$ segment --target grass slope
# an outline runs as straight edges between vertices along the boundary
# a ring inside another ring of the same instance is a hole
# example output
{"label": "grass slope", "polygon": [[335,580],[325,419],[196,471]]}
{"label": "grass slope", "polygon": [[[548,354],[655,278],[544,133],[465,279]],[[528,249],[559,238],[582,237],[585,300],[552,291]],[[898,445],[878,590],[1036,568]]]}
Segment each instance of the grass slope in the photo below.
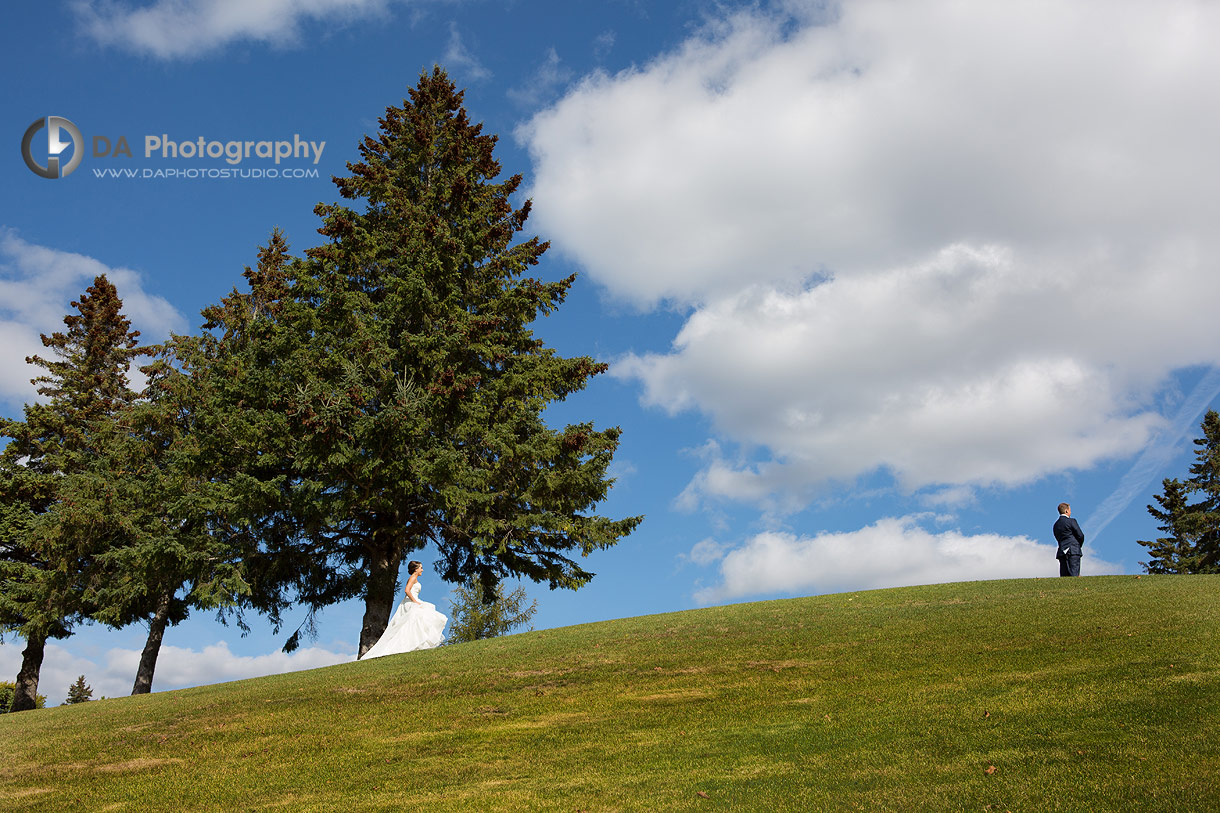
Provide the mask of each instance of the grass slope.
{"label": "grass slope", "polygon": [[1220,810],[1220,577],[1125,576],[948,584],[737,605],[557,629],[310,671],[0,717],[0,806],[9,810],[570,810]]}

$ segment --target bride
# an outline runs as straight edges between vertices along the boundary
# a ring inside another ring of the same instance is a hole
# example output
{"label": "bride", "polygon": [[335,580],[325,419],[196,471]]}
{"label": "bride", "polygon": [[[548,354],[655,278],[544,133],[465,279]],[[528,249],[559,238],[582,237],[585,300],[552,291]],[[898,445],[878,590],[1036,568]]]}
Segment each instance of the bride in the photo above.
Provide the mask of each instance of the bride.
{"label": "bride", "polygon": [[431,603],[420,601],[418,597],[421,587],[418,578],[423,566],[419,561],[409,561],[408,566],[409,577],[404,590],[406,597],[393,615],[381,637],[360,659],[365,659],[435,647],[443,641],[443,631],[448,619]]}

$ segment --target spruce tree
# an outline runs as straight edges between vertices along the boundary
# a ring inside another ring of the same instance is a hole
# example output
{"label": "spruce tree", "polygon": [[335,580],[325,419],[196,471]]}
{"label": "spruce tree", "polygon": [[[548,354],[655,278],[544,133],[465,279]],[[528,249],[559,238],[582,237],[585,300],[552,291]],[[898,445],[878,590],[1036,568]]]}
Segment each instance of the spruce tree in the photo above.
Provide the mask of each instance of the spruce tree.
{"label": "spruce tree", "polygon": [[1193,573],[1194,549],[1194,537],[1187,529],[1185,519],[1188,513],[1186,485],[1177,479],[1165,478],[1163,482],[1163,493],[1155,496],[1159,508],[1149,505],[1148,512],[1160,522],[1158,529],[1169,534],[1154,541],[1138,541],[1149,550],[1149,561],[1140,563],[1148,573],[1164,574]]}
{"label": "spruce tree", "polygon": [[[232,400],[234,381],[243,381],[242,369],[274,367],[274,354],[252,365],[244,350],[267,346],[249,342],[245,332],[259,309],[266,310],[267,280],[282,279],[281,266],[288,247],[278,232],[260,253],[257,270],[245,269],[254,292],[249,296],[235,293],[204,313],[208,327],[223,327],[219,333],[175,337],[155,350],[157,358],[142,369],[149,382],[142,396],[101,424],[95,435],[97,452],[90,466],[64,479],[56,529],[64,539],[92,539],[88,598],[91,618],[116,628],[139,622],[149,627],[131,694],[149,693],[166,629],[184,620],[193,609],[216,610],[224,622],[232,612],[245,633],[244,608],[267,611],[278,625],[277,612],[287,604],[280,575],[301,564],[268,554],[263,540],[274,540],[273,528],[249,521],[270,501],[259,490],[268,486],[277,499],[283,458],[269,454],[268,440],[283,434],[246,420],[257,410],[232,408],[237,401],[247,405],[265,392],[258,386]],[[274,584],[271,592],[256,594],[252,584]],[[283,423],[283,414],[268,411],[260,417]]]}
{"label": "spruce tree", "polygon": [[92,700],[92,688],[86,684],[84,675],[81,675],[68,689],[65,705],[72,704],[78,704]]}
{"label": "spruce tree", "polygon": [[1148,512],[1162,523],[1158,528],[1171,534],[1154,542],[1138,541],[1142,545],[1149,548],[1150,560],[1143,564],[1148,573],[1220,573],[1220,414],[1209,409],[1201,424],[1203,436],[1195,440],[1196,460],[1189,470],[1191,476],[1185,481],[1167,479],[1163,480],[1163,494],[1155,496],[1160,509],[1148,505]]}
{"label": "spruce tree", "polygon": [[1190,519],[1192,532],[1196,535],[1194,573],[1220,573],[1220,415],[1214,410],[1209,410],[1200,425],[1204,435],[1193,442],[1196,447],[1196,460],[1189,470],[1191,476],[1188,481],[1192,492],[1198,499],[1194,506]]}
{"label": "spruce tree", "polygon": [[[311,612],[334,601],[359,595],[366,603],[358,650],[361,654],[381,636],[392,610],[400,565],[407,554],[434,545],[442,555],[436,569],[446,581],[462,584],[477,576],[492,590],[502,577],[523,577],[574,590],[594,576],[570,557],[609,547],[639,524],[640,516],[614,521],[591,512],[612,485],[606,473],[621,432],[583,423],[552,430],[541,419],[546,406],[581,389],[607,366],[587,357],[563,358],[534,336],[528,325],[563,303],[575,276],[549,282],[527,275],[548,247],[536,237],[514,242],[527,220],[530,203],[515,208],[511,200],[523,181],[518,174],[497,182],[496,138],[469,121],[456,87],[439,68],[422,76],[401,107],[388,107],[376,136],[366,136],[348,177],[335,178],[341,197],[364,205],[318,204],[325,244],[282,262],[283,276],[262,280],[267,306],[256,313],[253,285],[244,309],[244,350],[234,344],[223,358],[261,356],[262,364],[243,367],[242,404],[259,416],[241,419],[287,435],[269,454],[292,465],[281,479],[278,508],[268,503],[255,522],[274,531],[280,579]],[[239,303],[231,299],[223,309],[230,316]],[[284,416],[278,427],[268,418],[270,412]]]}
{"label": "spruce tree", "polygon": [[131,330],[114,285],[102,274],[71,307],[78,312],[64,316],[65,331],[40,337],[53,356],[48,360],[36,355],[25,360],[47,371],[32,380],[45,402],[25,405],[24,420],[0,420],[0,434],[11,439],[0,456],[0,500],[4,507],[0,520],[0,628],[17,631],[27,642],[17,680],[12,711],[35,708],[38,680],[47,639],[67,637],[74,623],[88,611],[84,600],[91,586],[80,581],[89,568],[89,548],[64,539],[56,527],[64,478],[87,469],[98,456],[98,427],[135,398],[128,385],[127,373],[131,360],[149,351],[137,346],[140,332]]}
{"label": "spruce tree", "polygon": [[90,551],[87,596],[91,618],[117,628],[141,621],[149,630],[131,693],[149,693],[166,628],[184,620],[192,609],[228,608],[249,590],[242,576],[241,551],[232,548],[224,535],[215,531],[222,486],[211,481],[201,463],[202,415],[205,406],[195,395],[194,382],[176,367],[172,343],[159,349],[159,359],[142,369],[150,381],[142,397],[101,424],[95,434],[97,453],[88,468],[64,477],[54,530],[64,546],[73,543]]}
{"label": "spruce tree", "polygon": [[332,566],[323,529],[328,518],[318,513],[317,493],[323,487],[297,458],[298,436],[292,423],[303,383],[311,375],[301,349],[307,307],[293,298],[292,280],[300,260],[291,256],[286,238],[277,228],[258,253],[258,265],[244,270],[249,292],[234,291],[202,311],[204,332],[199,336],[175,338],[177,361],[198,404],[194,433],[200,470],[217,489],[209,518],[211,532],[241,563],[246,590],[232,610],[237,625],[246,632],[245,611],[264,613],[278,632],[283,622],[283,612],[298,602],[306,608],[306,618],[284,648],[293,650],[303,631],[312,633],[314,614],[323,607],[359,595],[359,577]]}

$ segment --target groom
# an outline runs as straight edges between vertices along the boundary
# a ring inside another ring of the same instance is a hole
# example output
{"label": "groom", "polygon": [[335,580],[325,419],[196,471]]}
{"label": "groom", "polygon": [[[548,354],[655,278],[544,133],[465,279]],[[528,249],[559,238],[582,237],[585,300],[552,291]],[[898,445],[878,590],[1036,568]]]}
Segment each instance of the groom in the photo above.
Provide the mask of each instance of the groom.
{"label": "groom", "polygon": [[1061,503],[1058,507],[1060,516],[1053,526],[1053,531],[1057,544],[1057,552],[1056,556],[1060,564],[1060,576],[1080,576],[1080,565],[1084,535],[1077,521],[1071,517],[1071,506],[1067,503]]}

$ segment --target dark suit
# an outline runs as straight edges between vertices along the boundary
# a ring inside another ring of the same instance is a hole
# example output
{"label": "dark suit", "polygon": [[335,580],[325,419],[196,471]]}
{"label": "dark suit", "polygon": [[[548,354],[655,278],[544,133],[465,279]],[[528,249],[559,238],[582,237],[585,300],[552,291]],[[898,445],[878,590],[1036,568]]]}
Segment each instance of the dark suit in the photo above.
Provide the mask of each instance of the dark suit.
{"label": "dark suit", "polygon": [[1066,515],[1060,515],[1053,527],[1053,531],[1057,544],[1057,552],[1056,557],[1060,563],[1060,576],[1079,576],[1079,571],[1084,535],[1077,521]]}

